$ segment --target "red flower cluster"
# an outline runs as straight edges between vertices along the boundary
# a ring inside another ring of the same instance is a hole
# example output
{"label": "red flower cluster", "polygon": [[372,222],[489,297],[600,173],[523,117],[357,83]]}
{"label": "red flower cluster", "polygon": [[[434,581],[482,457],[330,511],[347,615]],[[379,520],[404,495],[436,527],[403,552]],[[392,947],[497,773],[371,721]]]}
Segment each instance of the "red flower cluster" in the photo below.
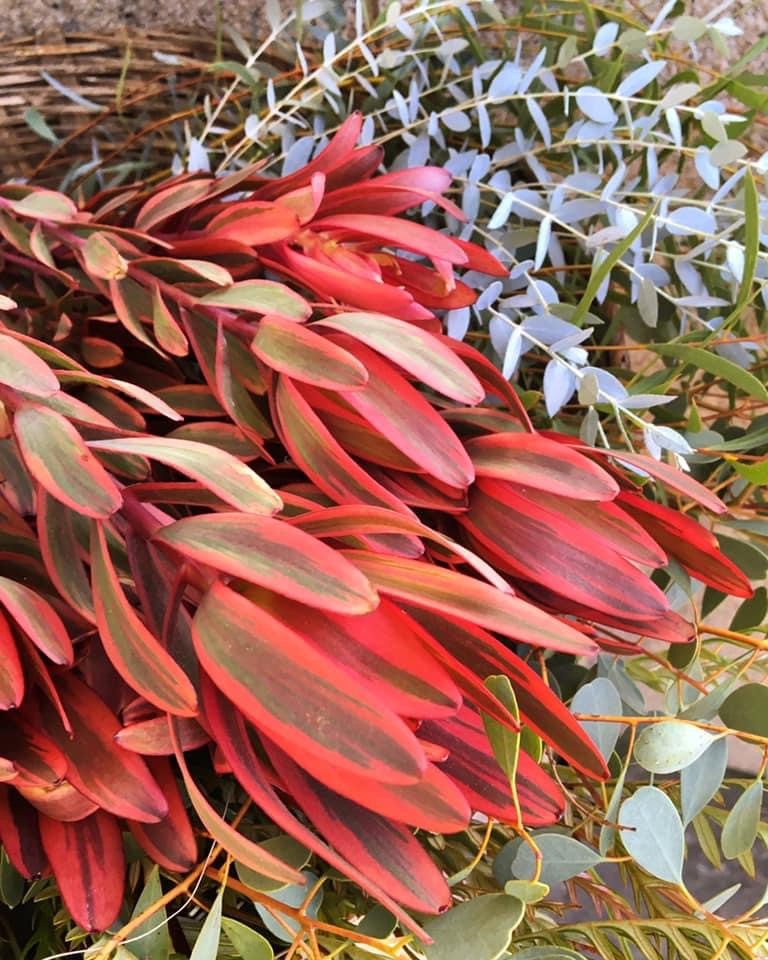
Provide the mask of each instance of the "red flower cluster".
{"label": "red flower cluster", "polygon": [[[104,929],[120,910],[123,824],[153,860],[169,870],[187,871],[197,857],[195,840],[170,762],[175,756],[191,802],[206,831],[245,865],[288,883],[302,877],[224,821],[196,783],[184,754],[208,745],[219,773],[232,773],[267,818],[359,884],[418,932],[406,909],[429,913],[448,906],[450,890],[411,828],[448,832],[465,828],[473,811],[515,824],[517,811],[484,733],[480,712],[515,730],[519,720],[483,683],[490,674],[510,677],[523,721],[580,773],[601,779],[606,766],[590,739],[513,643],[577,654],[630,648],[626,634],[686,641],[692,633],[645,572],[674,556],[694,576],[723,590],[748,596],[749,583],[718,551],[713,537],[691,518],[654,502],[629,469],[634,467],[716,512],[723,504],[692,479],[648,458],[600,450],[534,431],[512,388],[480,353],[442,336],[433,310],[470,303],[473,293],[452,275],[456,265],[503,275],[487,252],[397,216],[426,200],[457,212],[441,195],[449,177],[433,167],[376,177],[378,148],[356,148],[360,118],[353,117],[314,163],[286,178],[269,180],[250,169],[223,179],[183,177],[142,194],[134,188],[97,196],[80,210],[58,193],[16,186],[0,189],[5,288],[18,304],[0,333],[1,442],[0,542],[4,563],[0,584],[0,838],[12,863],[28,878],[53,870],[69,910],[86,929]],[[562,790],[523,752],[516,782],[523,820],[533,826],[555,822],[563,810]],[[432,268],[402,256],[402,250],[429,256]]]}

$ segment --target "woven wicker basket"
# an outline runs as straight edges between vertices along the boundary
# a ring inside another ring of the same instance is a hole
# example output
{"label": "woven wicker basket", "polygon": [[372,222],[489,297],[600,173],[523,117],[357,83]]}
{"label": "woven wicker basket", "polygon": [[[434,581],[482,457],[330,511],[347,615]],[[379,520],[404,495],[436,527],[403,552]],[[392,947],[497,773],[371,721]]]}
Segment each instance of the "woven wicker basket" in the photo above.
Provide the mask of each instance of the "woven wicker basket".
{"label": "woven wicker basket", "polygon": [[[85,34],[64,35],[60,42],[43,43],[29,36],[0,44],[0,174],[1,178],[34,177],[37,182],[56,184],[71,168],[92,158],[94,133],[97,129],[100,148],[119,153],[127,149],[138,130],[155,130],[150,138],[154,170],[172,155],[175,145],[171,136],[164,132],[170,119],[200,100],[201,86],[215,81],[208,68],[215,60],[236,59],[238,55],[214,37],[182,32],[123,30],[109,36]],[[38,112],[61,141],[55,145],[45,140],[29,126],[24,116],[31,107]],[[101,108],[97,109],[60,92],[55,82]],[[142,137],[142,148],[148,149],[148,138]]]}

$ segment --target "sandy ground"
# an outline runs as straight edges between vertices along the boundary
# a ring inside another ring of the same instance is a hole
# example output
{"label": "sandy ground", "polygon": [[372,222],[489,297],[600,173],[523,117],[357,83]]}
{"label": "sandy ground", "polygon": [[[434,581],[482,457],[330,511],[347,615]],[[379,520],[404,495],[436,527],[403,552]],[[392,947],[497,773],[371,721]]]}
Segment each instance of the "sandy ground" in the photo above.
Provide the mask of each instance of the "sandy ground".
{"label": "sandy ground", "polygon": [[[133,27],[152,29],[181,27],[209,32],[215,30],[218,16],[247,36],[260,35],[264,28],[264,0],[146,0],[0,0],[0,39],[34,35],[47,38],[70,32],[101,32]],[[733,44],[740,53],[768,31],[768,0],[690,0],[688,10],[691,15],[702,16],[717,6],[721,15],[733,17],[744,28],[744,36]],[[660,0],[639,4],[648,16],[663,5]],[[284,10],[290,9],[291,0],[280,0]]]}

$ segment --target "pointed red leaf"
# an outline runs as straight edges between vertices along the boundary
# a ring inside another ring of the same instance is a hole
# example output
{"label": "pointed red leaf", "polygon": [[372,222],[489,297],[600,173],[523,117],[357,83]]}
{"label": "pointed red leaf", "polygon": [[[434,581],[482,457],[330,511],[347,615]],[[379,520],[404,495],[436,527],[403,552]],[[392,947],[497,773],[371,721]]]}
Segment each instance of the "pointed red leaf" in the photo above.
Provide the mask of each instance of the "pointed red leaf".
{"label": "pointed red leaf", "polygon": [[414,309],[419,316],[430,315],[424,308],[417,305],[412,295],[402,287],[380,282],[382,280],[358,276],[339,265],[317,260],[286,246],[280,250],[280,260],[263,258],[264,265],[290,277],[299,283],[326,298],[332,298],[355,307],[379,311],[404,319],[410,319]]}
{"label": "pointed red leaf", "polygon": [[99,805],[90,800],[77,790],[68,780],[64,780],[52,787],[16,785],[18,791],[37,811],[56,820],[64,822],[72,822],[81,820],[95,812]]}
{"label": "pointed red leaf", "polygon": [[467,449],[478,475],[507,481],[569,498],[593,501],[611,500],[619,493],[619,486],[610,474],[598,467],[593,461],[570,448],[538,434],[505,432],[476,438],[467,442]]}
{"label": "pointed red leaf", "polygon": [[396,372],[391,363],[346,335],[334,334],[332,340],[354,353],[362,362],[368,372],[368,382],[363,388],[345,393],[344,400],[395,446],[437,480],[455,487],[464,488],[474,480],[474,469],[464,448],[451,428],[426,399],[406,379]]}
{"label": "pointed red leaf", "polygon": [[464,264],[468,260],[467,255],[453,239],[433,229],[411,221],[392,216],[358,213],[346,213],[321,218],[313,222],[313,229],[348,235],[376,238],[394,247],[413,251],[435,259],[445,260],[449,263]]}
{"label": "pointed red leaf", "polygon": [[618,463],[636,467],[641,474],[647,474],[662,482],[666,486],[695,501],[711,511],[719,514],[726,512],[727,506],[714,494],[688,474],[662,461],[658,461],[645,455],[590,447],[582,447],[583,452],[596,457],[610,457]]}
{"label": "pointed red leaf", "polygon": [[739,597],[751,597],[754,591],[746,575],[721,552],[714,534],[704,528],[693,518],[630,492],[623,492],[618,499],[622,508],[641,523],[658,544],[680,563],[689,574],[717,590]]}
{"label": "pointed red leaf", "polygon": [[275,406],[280,437],[292,458],[320,490],[337,503],[364,503],[387,508],[411,516],[411,511],[396,497],[370,478],[367,472],[342,449],[290,379],[279,376],[275,396]]}
{"label": "pointed red leaf", "polygon": [[0,787],[0,842],[11,864],[27,881],[36,878],[46,871],[48,863],[40,837],[37,813],[13,788]]}
{"label": "pointed red leaf", "polygon": [[88,798],[115,815],[147,822],[156,822],[168,813],[163,795],[140,756],[118,746],[113,739],[122,726],[117,718],[98,696],[85,684],[68,672],[57,677],[57,685],[72,725],[73,734],[70,739],[49,706],[44,709],[46,731],[69,761],[68,778],[76,788]]}
{"label": "pointed red leaf", "polygon": [[239,862],[261,874],[286,884],[305,884],[303,875],[272,855],[264,848],[252,842],[225,821],[214,809],[196,785],[188,769],[184,756],[174,732],[174,720],[169,716],[168,721],[174,743],[176,756],[191,803],[211,837],[226,850]]}
{"label": "pointed red leaf", "polygon": [[12,619],[30,639],[51,661],[60,665],[69,665],[73,663],[74,654],[71,640],[64,624],[52,606],[40,595],[29,587],[5,577],[0,577],[0,602]]}
{"label": "pointed red leaf", "polygon": [[278,519],[231,513],[218,513],[186,518],[158,530],[153,540],[171,547],[189,559],[206,564],[220,571],[262,586],[311,606],[339,613],[360,614],[374,609],[379,599],[363,575],[338,552],[308,534]]}
{"label": "pointed red leaf", "polygon": [[145,625],[125,596],[110,557],[102,524],[95,523],[91,530],[91,571],[96,619],[102,644],[113,666],[129,686],[161,710],[183,716],[194,716],[197,711],[197,700],[194,687],[185,673]]}
{"label": "pointed red leaf", "polygon": [[300,769],[281,751],[268,743],[267,750],[273,763],[297,802],[320,832],[341,854],[396,900],[408,907],[426,913],[439,913],[451,903],[450,891],[440,871],[410,831],[402,825],[378,815],[325,787]]}
{"label": "pointed red leaf", "polygon": [[[168,806],[168,815],[156,824],[149,824],[129,821],[129,828],[141,847],[153,861],[165,869],[182,873],[189,871],[197,860],[197,842],[174,773],[169,762],[163,758],[153,758],[147,762],[150,770],[165,796]],[[167,731],[168,725],[166,718],[161,718],[166,728],[166,737],[170,742],[170,735]],[[185,721],[176,721],[179,726]]]}
{"label": "pointed red leaf", "polygon": [[303,382],[331,389],[347,390],[362,387],[368,380],[367,370],[355,356],[308,327],[277,316],[262,317],[251,345],[251,350],[268,366]]}
{"label": "pointed red leaf", "polygon": [[146,232],[176,214],[198,203],[207,196],[215,182],[207,179],[198,179],[174,184],[152,194],[138,212],[135,223],[137,229]]}
{"label": "pointed red leaf", "polygon": [[550,512],[559,514],[588,531],[589,537],[598,539],[602,544],[625,558],[645,566],[658,567],[667,563],[667,555],[651,536],[615,502],[594,502],[579,500],[569,500],[564,497],[528,488],[525,492],[525,497]]}
{"label": "pointed red leaf", "polygon": [[379,313],[345,312],[326,317],[317,324],[335,330],[353,337],[387,358],[428,386],[460,403],[473,404],[479,403],[485,397],[485,391],[475,376],[461,360],[437,338],[413,325]]}
{"label": "pointed red leaf", "polygon": [[405,558],[371,554],[361,551],[344,551],[345,556],[357,566],[380,592],[417,606],[442,612],[468,620],[488,629],[528,644],[580,655],[594,652],[594,644],[580,633],[526,602],[470,577],[426,563]]}
{"label": "pointed red leaf", "polygon": [[483,545],[485,553],[501,568],[540,584],[578,603],[612,615],[642,620],[662,616],[669,607],[666,597],[650,579],[596,538],[589,535],[589,531],[560,514],[546,510],[521,494],[518,489],[505,481],[480,479],[471,496],[469,513],[459,521]]}
{"label": "pointed red leaf", "polygon": [[106,518],[118,509],[122,501],[122,496],[114,481],[87,446],[73,425],[61,414],[37,404],[23,404],[14,413],[14,432],[26,466],[36,481],[55,498],[83,515],[96,518]]}
{"label": "pointed red leaf", "polygon": [[286,204],[249,200],[222,204],[223,209],[209,221],[205,232],[214,239],[225,239],[239,241],[253,247],[286,240],[299,231],[300,224],[297,213]]}
{"label": "pointed red leaf", "polygon": [[[605,764],[598,750],[568,709],[535,671],[516,654],[489,633],[472,624],[429,610],[407,607],[407,614],[425,630],[422,639],[448,666],[452,664],[465,675],[474,676],[482,689],[486,689],[483,682],[488,676],[503,674],[511,680],[522,720],[566,759],[574,767],[589,776],[603,779],[607,774]],[[466,693],[471,700],[478,694],[473,684]],[[484,704],[476,699],[476,706],[485,712],[489,712]]]}
{"label": "pointed red leaf", "polygon": [[67,761],[64,755],[41,729],[15,712],[6,717],[0,719],[0,749],[4,758],[12,762],[18,774],[15,786],[52,786],[63,780],[67,772]]}
{"label": "pointed red leaf", "polygon": [[23,669],[14,638],[7,620],[0,611],[0,710],[7,710],[20,705],[23,699],[25,686]]}
{"label": "pointed red leaf", "polygon": [[125,864],[122,836],[117,820],[106,812],[98,811],[85,819],[71,823],[60,822],[44,816],[39,817],[42,842],[67,910],[78,925],[88,931],[104,931],[117,918],[123,900]]}
{"label": "pointed red leaf", "polygon": [[349,163],[362,128],[362,114],[356,111],[345,119],[327,145],[312,161],[291,174],[278,179],[265,181],[256,192],[259,199],[272,199],[310,183],[313,175],[318,172],[328,173],[338,167]]}
{"label": "pointed red leaf", "polygon": [[[472,808],[506,823],[517,823],[517,817],[508,780],[493,756],[479,716],[465,708],[458,717],[443,721],[429,721],[422,725],[423,735],[449,751],[449,758],[441,765],[443,770],[457,782],[466,796]],[[555,823],[561,817],[564,807],[564,799],[560,789],[528,755],[521,751],[519,758],[516,785],[523,823],[533,827]]]}
{"label": "pointed red leaf", "polygon": [[370,702],[402,715],[418,719],[450,715],[457,710],[461,702],[459,691],[443,668],[426,650],[414,631],[404,630],[402,622],[394,618],[395,606],[384,601],[374,612],[358,617],[340,616],[310,608],[264,590],[259,597],[260,604],[274,616],[349,674],[357,684],[367,689]]}
{"label": "pointed red leaf", "polygon": [[[168,756],[174,753],[166,716],[162,715],[130,724],[122,728],[115,737],[115,742],[125,749],[146,756]],[[210,738],[206,732],[194,719],[179,717],[176,728],[182,747],[185,752],[198,748],[206,744]]]}
{"label": "pointed red leaf", "polygon": [[193,620],[193,635],[201,665],[223,693],[257,726],[300,757],[305,753],[328,760],[341,768],[392,783],[406,783],[418,780],[427,763],[416,740],[403,721],[389,711],[370,705],[364,692],[329,659],[262,608],[217,581],[206,593]]}
{"label": "pointed red leaf", "polygon": [[289,811],[272,787],[260,760],[253,747],[241,715],[235,711],[207,678],[203,676],[202,699],[206,719],[221,750],[236,777],[248,794],[267,816],[290,835],[319,856],[327,863],[347,876],[371,896],[378,900],[397,917],[406,929],[410,929],[418,936],[424,936],[423,930],[365,873],[358,870],[346,861]]}

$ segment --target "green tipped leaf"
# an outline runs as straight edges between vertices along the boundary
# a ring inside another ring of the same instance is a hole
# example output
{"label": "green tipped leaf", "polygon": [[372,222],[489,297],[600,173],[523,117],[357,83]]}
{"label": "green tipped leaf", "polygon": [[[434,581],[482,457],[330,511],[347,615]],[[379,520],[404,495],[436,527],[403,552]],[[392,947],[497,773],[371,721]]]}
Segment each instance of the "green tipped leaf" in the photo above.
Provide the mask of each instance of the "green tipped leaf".
{"label": "green tipped leaf", "polygon": [[75,428],[63,415],[39,405],[27,404],[18,408],[14,416],[14,432],[26,466],[34,478],[51,496],[85,516],[102,520],[110,516],[121,506],[122,498],[117,485],[85,443]]}
{"label": "green tipped leaf", "polygon": [[199,302],[207,306],[238,310],[244,310],[262,314],[278,314],[294,320],[304,320],[310,316],[311,308],[308,302],[282,283],[266,280],[246,280],[212,292],[201,298]]}
{"label": "green tipped leaf", "polygon": [[275,518],[229,513],[221,513],[186,518],[163,528],[155,534],[155,541],[169,546],[188,558],[311,606],[343,614],[363,614],[375,609],[379,598],[364,575],[340,553],[301,530]]}
{"label": "green tipped leaf", "polygon": [[120,439],[93,441],[88,445],[93,449],[128,454],[136,454],[154,459],[198,481],[227,503],[248,514],[273,514],[281,508],[282,502],[277,494],[249,467],[230,454],[213,446],[193,441],[159,437],[132,437]]}
{"label": "green tipped leaf", "polygon": [[113,666],[131,688],[160,709],[179,716],[194,716],[197,711],[197,699],[194,687],[185,673],[140,619],[123,592],[109,554],[105,534],[101,524],[94,523],[91,532],[91,570],[96,619],[102,644]]}

